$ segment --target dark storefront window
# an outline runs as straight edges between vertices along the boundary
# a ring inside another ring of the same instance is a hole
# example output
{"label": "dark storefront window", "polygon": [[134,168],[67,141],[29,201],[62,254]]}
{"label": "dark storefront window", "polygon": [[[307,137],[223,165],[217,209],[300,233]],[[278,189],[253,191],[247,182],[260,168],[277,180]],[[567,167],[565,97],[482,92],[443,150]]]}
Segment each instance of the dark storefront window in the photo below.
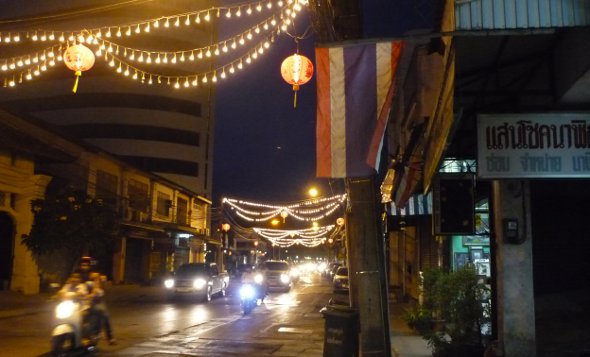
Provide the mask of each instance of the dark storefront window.
{"label": "dark storefront window", "polygon": [[183,225],[188,225],[188,218],[187,220],[188,212],[188,201],[184,199],[178,197],[177,202],[177,208],[176,206],[177,214],[177,223]]}
{"label": "dark storefront window", "polygon": [[156,213],[161,216],[169,217],[170,213],[171,203],[171,199],[170,195],[160,192],[157,193]]}
{"label": "dark storefront window", "polygon": [[148,196],[148,184],[137,181],[138,180],[130,179],[128,185],[129,207],[142,212],[147,212],[148,210],[149,197]]}
{"label": "dark storefront window", "polygon": [[96,197],[101,199],[107,204],[116,207],[117,197],[118,177],[107,172],[101,170],[97,170],[96,193]]}

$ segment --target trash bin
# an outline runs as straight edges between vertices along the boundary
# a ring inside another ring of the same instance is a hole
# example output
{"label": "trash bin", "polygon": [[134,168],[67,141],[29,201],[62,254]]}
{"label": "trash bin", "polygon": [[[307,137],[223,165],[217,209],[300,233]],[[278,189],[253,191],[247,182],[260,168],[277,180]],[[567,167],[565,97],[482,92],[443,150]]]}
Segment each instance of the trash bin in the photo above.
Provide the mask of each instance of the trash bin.
{"label": "trash bin", "polygon": [[320,310],[325,319],[324,342],[323,357],[354,357],[358,356],[358,311],[344,305],[329,304]]}

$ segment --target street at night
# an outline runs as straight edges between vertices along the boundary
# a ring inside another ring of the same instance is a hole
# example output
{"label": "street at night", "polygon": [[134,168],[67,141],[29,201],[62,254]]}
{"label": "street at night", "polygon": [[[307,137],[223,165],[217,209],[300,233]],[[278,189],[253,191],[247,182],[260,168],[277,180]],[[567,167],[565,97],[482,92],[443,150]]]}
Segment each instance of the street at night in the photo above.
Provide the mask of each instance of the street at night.
{"label": "street at night", "polygon": [[[272,356],[322,356],[324,319],[320,311],[332,297],[331,286],[318,273],[302,277],[290,292],[271,292],[262,305],[257,307],[249,315],[244,315],[235,289],[237,285],[231,285],[227,297],[216,297],[210,303],[199,302],[189,298],[168,301],[163,288],[159,286],[124,285],[112,287],[108,303],[117,344],[111,346],[103,339],[99,344],[98,356]],[[53,304],[51,301],[38,299],[36,304],[29,304],[27,308],[13,311],[0,310],[0,356],[46,356],[49,352]]]}
{"label": "street at night", "polygon": [[0,357],[62,357],[78,355],[136,357],[254,357],[590,357],[590,258],[590,226],[587,218],[590,207],[590,0],[8,0],[0,2],[0,299]]}

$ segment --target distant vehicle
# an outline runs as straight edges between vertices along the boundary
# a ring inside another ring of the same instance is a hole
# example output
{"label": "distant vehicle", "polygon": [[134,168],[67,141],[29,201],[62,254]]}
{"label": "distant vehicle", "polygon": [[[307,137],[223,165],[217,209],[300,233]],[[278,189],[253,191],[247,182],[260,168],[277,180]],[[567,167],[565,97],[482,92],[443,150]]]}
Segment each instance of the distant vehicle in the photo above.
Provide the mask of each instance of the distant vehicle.
{"label": "distant vehicle", "polygon": [[234,273],[234,275],[236,278],[240,278],[244,272],[255,267],[249,264],[239,264],[236,269]]}
{"label": "distant vehicle", "polygon": [[187,263],[179,266],[172,278],[165,280],[164,285],[168,292],[168,297],[191,296],[195,296],[204,301],[210,301],[214,295],[226,296],[226,291],[229,281],[229,277],[227,273],[218,271],[216,263]]}
{"label": "distant vehicle", "polygon": [[331,262],[333,263],[328,264],[324,272],[324,276],[330,281],[334,280],[333,279],[334,274],[336,271],[338,267],[342,266],[342,263],[335,262]]}
{"label": "distant vehicle", "polygon": [[301,274],[301,270],[299,266],[291,266],[291,268],[289,274],[291,279],[293,283],[297,283],[300,279]]}
{"label": "distant vehicle", "polygon": [[349,291],[349,283],[348,268],[344,266],[340,266],[335,273],[333,279],[332,285],[334,293],[347,292]]}
{"label": "distant vehicle", "polygon": [[260,270],[264,275],[264,280],[270,290],[275,288],[283,290],[289,292],[292,286],[291,271],[289,263],[285,261],[275,260],[268,260],[261,264]]}

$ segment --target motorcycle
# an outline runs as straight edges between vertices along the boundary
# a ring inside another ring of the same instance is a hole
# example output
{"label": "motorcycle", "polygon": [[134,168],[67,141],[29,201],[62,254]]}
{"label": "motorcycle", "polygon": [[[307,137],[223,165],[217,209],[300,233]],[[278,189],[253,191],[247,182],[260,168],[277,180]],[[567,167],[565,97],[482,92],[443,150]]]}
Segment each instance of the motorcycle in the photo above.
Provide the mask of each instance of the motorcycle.
{"label": "motorcycle", "polygon": [[61,356],[68,353],[76,351],[92,352],[96,350],[100,334],[100,324],[99,317],[91,312],[89,307],[82,303],[75,293],[69,293],[61,298],[55,309],[55,325],[52,331],[51,344],[51,356]]}
{"label": "motorcycle", "polygon": [[256,274],[254,282],[243,282],[239,292],[244,315],[248,314],[252,311],[254,307],[261,305],[265,296],[264,290],[262,286],[263,278],[261,274]]}

